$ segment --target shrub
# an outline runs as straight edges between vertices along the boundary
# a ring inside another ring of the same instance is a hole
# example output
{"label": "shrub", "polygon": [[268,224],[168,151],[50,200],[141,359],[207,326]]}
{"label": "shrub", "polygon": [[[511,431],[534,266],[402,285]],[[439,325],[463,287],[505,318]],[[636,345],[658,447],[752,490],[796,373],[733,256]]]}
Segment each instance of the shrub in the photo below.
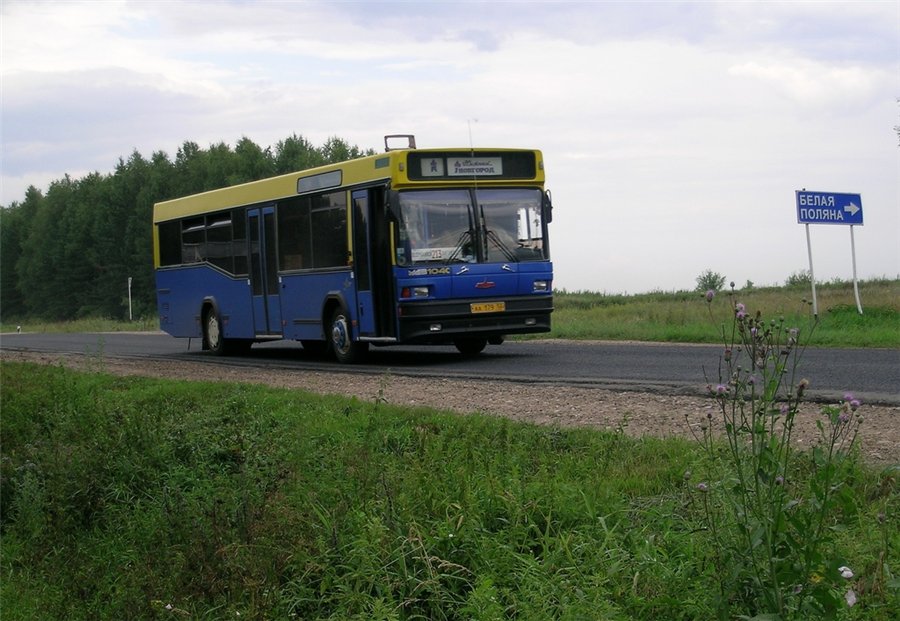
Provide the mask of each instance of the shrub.
{"label": "shrub", "polygon": [[718,292],[724,285],[726,278],[722,275],[709,269],[707,269],[696,278],[697,285],[696,290],[700,292],[704,292],[711,291]]}

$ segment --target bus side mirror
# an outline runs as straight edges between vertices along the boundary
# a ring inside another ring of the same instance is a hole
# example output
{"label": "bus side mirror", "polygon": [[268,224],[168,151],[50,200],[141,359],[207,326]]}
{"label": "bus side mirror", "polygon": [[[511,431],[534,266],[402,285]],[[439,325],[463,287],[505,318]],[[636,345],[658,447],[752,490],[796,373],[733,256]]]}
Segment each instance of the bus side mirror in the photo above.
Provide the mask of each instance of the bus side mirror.
{"label": "bus side mirror", "polygon": [[543,219],[548,223],[552,222],[552,203],[550,190],[546,190],[543,196],[542,203]]}
{"label": "bus side mirror", "polygon": [[396,210],[396,206],[399,205],[399,198],[396,191],[393,191],[387,188],[384,193],[383,203],[385,215],[392,216],[395,220],[399,220],[399,215]]}

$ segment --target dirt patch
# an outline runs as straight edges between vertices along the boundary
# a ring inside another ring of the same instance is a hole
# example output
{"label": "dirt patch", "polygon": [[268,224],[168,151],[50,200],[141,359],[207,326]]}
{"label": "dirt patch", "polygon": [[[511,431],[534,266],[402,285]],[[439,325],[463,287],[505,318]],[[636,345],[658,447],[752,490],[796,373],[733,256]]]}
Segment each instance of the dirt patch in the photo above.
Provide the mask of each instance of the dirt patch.
{"label": "dirt patch", "polygon": [[[705,398],[543,384],[537,385],[492,381],[412,378],[393,375],[378,376],[274,369],[233,368],[196,362],[109,358],[100,360],[81,355],[43,354],[32,352],[2,351],[2,360],[64,365],[69,368],[104,372],[117,375],[135,375],[160,378],[257,383],[283,388],[300,389],[319,394],[340,394],[370,401],[381,399],[394,405],[421,406],[463,413],[475,412],[543,425],[621,430],[631,436],[671,436],[690,437],[692,427],[697,433],[711,411],[715,430],[714,402]],[[859,438],[862,453],[866,461],[877,467],[900,463],[900,406],[863,406],[859,411],[864,420]],[[821,417],[819,404],[805,404],[799,414],[793,435],[799,447],[812,445],[819,438],[815,421]]]}

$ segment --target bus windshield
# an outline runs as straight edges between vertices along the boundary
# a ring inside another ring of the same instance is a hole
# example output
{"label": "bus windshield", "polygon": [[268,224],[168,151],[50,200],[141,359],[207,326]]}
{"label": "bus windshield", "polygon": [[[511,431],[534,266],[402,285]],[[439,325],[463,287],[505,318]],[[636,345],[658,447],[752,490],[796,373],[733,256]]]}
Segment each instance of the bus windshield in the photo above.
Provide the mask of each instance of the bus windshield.
{"label": "bus windshield", "polygon": [[539,189],[502,188],[469,190],[455,189],[401,192],[399,204],[401,217],[397,255],[399,265],[464,262],[510,262],[547,260],[544,250],[541,214],[542,195]]}

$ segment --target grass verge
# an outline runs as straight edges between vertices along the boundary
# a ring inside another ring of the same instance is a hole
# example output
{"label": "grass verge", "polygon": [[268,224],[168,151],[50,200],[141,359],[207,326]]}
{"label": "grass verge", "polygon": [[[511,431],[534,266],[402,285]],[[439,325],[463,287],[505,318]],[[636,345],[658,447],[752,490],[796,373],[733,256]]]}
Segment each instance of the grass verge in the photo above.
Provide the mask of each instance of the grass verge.
{"label": "grass verge", "polygon": [[[531,426],[485,416],[467,416],[390,406],[374,395],[371,402],[239,384],[176,382],[75,372],[55,367],[4,362],[0,367],[3,420],[0,492],[3,580],[0,589],[4,621],[35,618],[150,619],[175,618],[214,619],[708,619],[714,609],[714,570],[693,486],[683,475],[703,457],[685,441],[627,437],[622,434]],[[859,577],[860,604],[846,612],[846,619],[893,619],[900,601],[883,568],[897,566],[900,523],[895,471],[872,473],[858,466],[848,493],[858,499],[858,512],[842,515],[834,526]]]}
{"label": "grass verge", "polygon": [[[710,330],[710,319],[704,297],[696,292],[661,292],[633,295],[624,295],[561,291],[554,294],[553,338],[701,343],[718,343],[715,330]],[[815,335],[816,347],[900,347],[900,280],[881,279],[861,282],[859,287],[864,313],[858,314],[852,283],[841,282],[817,285],[819,320]],[[810,288],[796,287],[757,288],[736,292],[735,300],[743,303],[754,312],[759,311],[766,317],[784,317],[788,325],[805,327],[810,323]],[[712,320],[730,323],[732,317],[728,314]]]}

